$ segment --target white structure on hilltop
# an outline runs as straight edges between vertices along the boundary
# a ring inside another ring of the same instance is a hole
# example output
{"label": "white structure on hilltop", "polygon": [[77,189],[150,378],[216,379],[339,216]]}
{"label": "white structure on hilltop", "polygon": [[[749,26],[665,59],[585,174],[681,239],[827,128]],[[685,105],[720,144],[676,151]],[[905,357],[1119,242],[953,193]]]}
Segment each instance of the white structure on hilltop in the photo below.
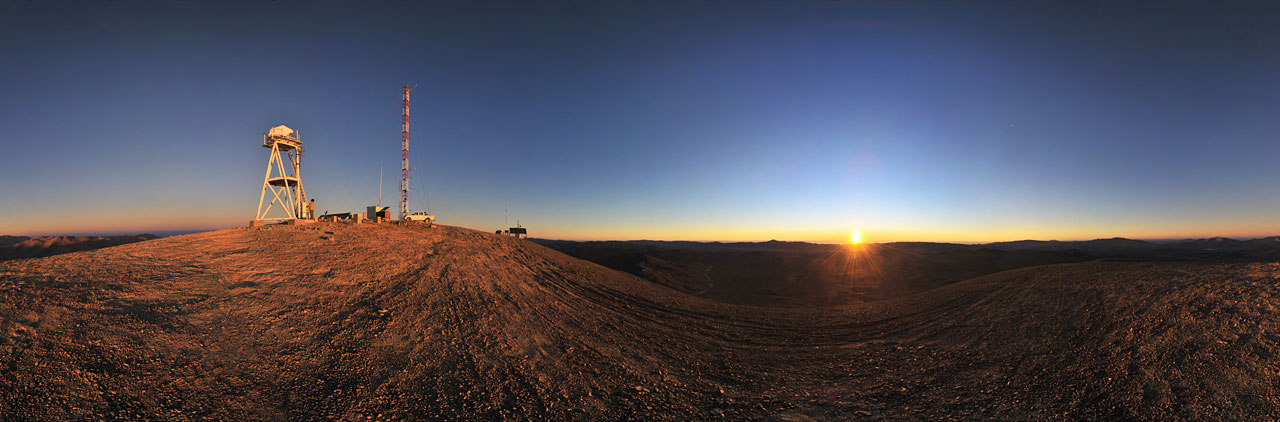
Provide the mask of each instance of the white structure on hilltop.
{"label": "white structure on hilltop", "polygon": [[[307,206],[308,200],[300,176],[300,164],[303,148],[298,132],[283,125],[271,128],[268,132],[263,134],[263,147],[271,149],[262,187],[258,209],[253,225],[260,225],[264,221],[296,220],[313,218]],[[275,217],[269,217],[277,204],[282,212],[277,212]],[[274,196],[268,201],[264,194],[270,190]]]}

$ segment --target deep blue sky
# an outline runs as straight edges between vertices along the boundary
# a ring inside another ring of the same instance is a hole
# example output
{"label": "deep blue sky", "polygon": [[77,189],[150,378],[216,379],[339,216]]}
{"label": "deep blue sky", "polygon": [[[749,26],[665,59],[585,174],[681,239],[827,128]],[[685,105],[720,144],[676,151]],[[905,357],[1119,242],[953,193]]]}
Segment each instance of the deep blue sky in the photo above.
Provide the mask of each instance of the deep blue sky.
{"label": "deep blue sky", "polygon": [[411,161],[416,168],[412,209],[429,208],[444,223],[491,230],[503,227],[503,205],[538,237],[582,239],[802,240],[839,241],[859,229],[872,241],[910,240],[977,241],[1040,238],[1256,236],[1280,233],[1280,9],[1272,3],[1138,4],[1018,2],[702,2],[440,3],[360,2],[313,5],[197,2],[18,3],[0,3],[0,214],[0,233],[33,234],[191,230],[242,225],[253,217],[267,156],[259,135],[277,123],[300,129],[307,148],[303,180],[322,211],[354,211],[376,202],[379,166],[385,168],[384,204],[395,205],[399,162],[399,86],[414,82]]}

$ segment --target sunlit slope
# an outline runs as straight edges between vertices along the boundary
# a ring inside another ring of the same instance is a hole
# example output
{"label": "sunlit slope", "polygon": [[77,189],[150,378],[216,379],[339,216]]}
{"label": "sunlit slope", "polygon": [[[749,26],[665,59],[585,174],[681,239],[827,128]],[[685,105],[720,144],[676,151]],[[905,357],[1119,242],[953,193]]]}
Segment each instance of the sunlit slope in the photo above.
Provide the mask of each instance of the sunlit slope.
{"label": "sunlit slope", "polygon": [[713,302],[566,256],[532,243],[459,228],[324,224],[224,230],[0,265],[0,419],[73,419],[157,415],[166,419],[416,419],[440,417],[541,419],[688,419],[692,418],[819,419],[878,416],[893,418],[1030,418],[1077,417],[1160,419],[1201,416],[1235,419],[1271,418],[1277,408],[1275,280],[1280,270],[1272,266],[1091,263],[1027,268],[967,281],[911,297],[844,308],[772,309]]}

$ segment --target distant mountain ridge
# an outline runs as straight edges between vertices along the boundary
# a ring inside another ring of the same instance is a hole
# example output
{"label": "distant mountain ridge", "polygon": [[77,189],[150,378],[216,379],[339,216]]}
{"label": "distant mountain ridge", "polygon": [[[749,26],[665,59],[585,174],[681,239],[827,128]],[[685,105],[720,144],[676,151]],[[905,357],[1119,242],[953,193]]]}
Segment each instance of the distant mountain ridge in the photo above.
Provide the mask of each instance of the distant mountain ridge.
{"label": "distant mountain ridge", "polygon": [[153,234],[125,235],[113,236],[43,236],[33,237],[0,235],[0,261],[51,256],[65,253],[90,250],[155,239],[159,237]]}
{"label": "distant mountain ridge", "polygon": [[30,239],[30,237],[22,236],[0,235],[0,247],[4,247],[11,246],[26,240]]}
{"label": "distant mountain ridge", "polygon": [[1117,247],[1144,248],[1158,246],[1158,244],[1145,241],[1117,237],[1106,239],[1096,239],[1084,241],[1062,241],[1052,240],[1048,241],[1032,240],[1027,240],[1004,242],[997,242],[981,245],[982,246],[1001,248],[1018,248],[1022,249],[1043,248],[1084,247],[1108,247],[1113,248]]}

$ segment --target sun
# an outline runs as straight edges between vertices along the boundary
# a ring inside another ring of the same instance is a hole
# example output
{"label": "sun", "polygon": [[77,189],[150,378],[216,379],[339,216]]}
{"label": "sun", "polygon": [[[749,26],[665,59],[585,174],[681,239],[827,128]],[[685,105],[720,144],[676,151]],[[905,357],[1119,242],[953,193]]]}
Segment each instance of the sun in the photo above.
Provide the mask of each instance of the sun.
{"label": "sun", "polygon": [[858,244],[862,243],[863,240],[860,231],[854,231],[851,233],[850,242],[853,244]]}

